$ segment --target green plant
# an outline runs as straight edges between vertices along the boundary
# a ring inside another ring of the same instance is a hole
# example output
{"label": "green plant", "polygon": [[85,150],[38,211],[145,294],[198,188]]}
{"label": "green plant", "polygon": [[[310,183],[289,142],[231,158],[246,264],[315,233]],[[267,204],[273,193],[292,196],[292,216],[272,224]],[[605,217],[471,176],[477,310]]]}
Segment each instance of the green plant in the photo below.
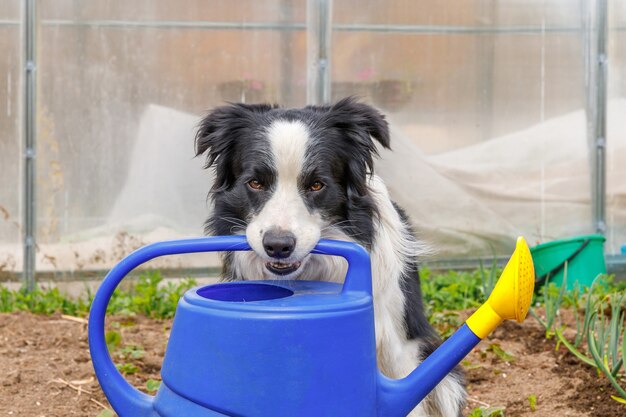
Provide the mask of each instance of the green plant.
{"label": "green plant", "polygon": [[120,358],[127,359],[133,359],[135,360],[140,359],[144,356],[145,352],[142,348],[134,345],[128,345],[123,348],[118,350],[117,354]]}
{"label": "green plant", "polygon": [[106,409],[102,409],[98,414],[97,417],[115,417],[116,415],[111,409],[105,408]]}
{"label": "green plant", "polygon": [[[598,276],[589,288],[582,290],[576,286],[572,291],[565,292],[567,274],[567,268],[564,274],[564,281],[562,287],[558,289],[552,285],[543,288],[543,304],[545,308],[545,320],[541,319],[534,311],[530,312],[546,330],[546,337],[557,336],[557,350],[560,345],[564,346],[581,361],[596,368],[600,374],[604,374],[620,396],[611,395],[613,399],[626,405],[626,389],[620,385],[626,375],[626,334],[624,322],[625,316],[626,293],[622,290],[623,284],[614,285],[614,277],[604,276]],[[565,304],[573,307],[576,325],[575,337],[573,341],[568,340],[564,335],[565,325],[557,322],[559,311]],[[584,307],[583,314],[579,311]],[[586,355],[584,348],[586,341]]]}
{"label": "green plant", "polygon": [[534,394],[532,394],[527,397],[532,412],[536,411],[537,407],[537,396]]}
{"label": "green plant", "polygon": [[529,314],[534,317],[545,330],[547,339],[550,339],[554,334],[554,325],[566,293],[567,267],[567,262],[564,268],[564,276],[562,286],[558,287],[553,283],[542,286],[541,293],[542,297],[539,303],[543,303],[545,315],[545,319],[542,319],[532,306],[529,310]]}
{"label": "green plant", "polygon": [[443,273],[433,273],[426,267],[420,268],[421,286],[426,314],[431,324],[438,330],[442,337],[447,338],[463,323],[457,311],[478,307],[490,294],[500,271],[497,266],[497,261],[495,257],[489,270],[485,270],[481,260],[479,269],[472,271],[450,271]]}
{"label": "green plant", "polygon": [[492,291],[498,278],[498,272],[500,272],[497,266],[497,259],[495,256],[495,250],[494,255],[490,269],[488,274],[485,273],[485,269],[483,265],[482,259],[478,261],[480,266],[479,271],[481,276],[483,296],[487,297]]}
{"label": "green plant", "polygon": [[483,407],[481,406],[470,411],[468,417],[505,417],[504,410],[505,412],[505,407],[496,406],[494,407]]}
{"label": "green plant", "polygon": [[443,273],[434,273],[423,266],[420,270],[422,292],[425,302],[425,306],[431,313],[452,310],[461,310],[478,307],[490,295],[499,272],[495,258],[492,265],[488,271],[483,267],[482,260],[479,269],[472,271],[450,271]]}
{"label": "green plant", "polygon": [[120,345],[121,341],[121,335],[118,331],[112,330],[105,332],[105,339],[107,346],[108,350],[111,351],[115,349]]}
{"label": "green plant", "polygon": [[117,291],[113,294],[108,310],[109,313],[120,313],[127,314],[140,313],[152,318],[169,318],[173,317],[178,301],[187,290],[196,285],[195,280],[189,279],[185,279],[178,283],[169,282],[163,286],[163,277],[159,271],[151,271],[140,275],[136,284],[132,286],[126,291]]}
{"label": "green plant", "polygon": [[34,290],[29,292],[23,287],[17,290],[10,290],[4,286],[0,286],[0,312],[9,312],[21,310],[28,311],[39,314],[51,314],[57,312],[69,315],[85,315],[88,311],[90,304],[83,299],[72,299],[63,293],[57,288],[44,288],[37,285]]}
{"label": "green plant", "polygon": [[490,343],[486,350],[491,352],[502,361],[505,362],[511,362],[515,361],[515,357],[510,353],[506,351],[497,343]]}
{"label": "green plant", "polygon": [[452,311],[442,311],[440,312],[433,312],[429,317],[429,321],[437,330],[442,337],[446,338],[452,335],[459,327],[462,323],[460,318],[458,312]]}
{"label": "green plant", "polygon": [[[579,359],[591,366],[595,366],[594,360],[583,353],[580,349],[582,342],[586,339],[593,312],[596,311],[599,300],[595,293],[596,280],[586,291],[581,292],[580,288],[577,285],[572,292],[565,297],[571,301],[574,311],[576,326],[576,334],[573,342],[568,341],[565,337],[563,333],[565,326],[561,325],[554,327],[554,334],[558,337],[557,350],[561,343],[573,354]],[[584,313],[581,321],[580,307],[581,309],[580,299],[584,297],[586,300],[584,308]]]}
{"label": "green plant", "polygon": [[146,383],[146,390],[149,392],[153,392],[158,390],[161,384],[161,381],[157,380],[149,379],[148,380]]}
{"label": "green plant", "polygon": [[[150,271],[141,274],[137,282],[130,285],[125,289],[117,288],[111,299],[107,312],[111,314],[131,315],[139,313],[152,318],[169,318],[173,317],[178,301],[185,291],[198,284],[192,279],[186,279],[175,283],[169,282],[164,285],[162,274],[158,271]],[[70,297],[62,292],[57,288],[47,288],[37,285],[34,290],[29,292],[24,289],[11,290],[0,284],[0,312],[28,311],[33,313],[49,315],[55,313],[84,317],[88,315],[90,306],[93,299],[93,293],[87,289],[85,296],[76,298]]]}
{"label": "green plant", "polygon": [[591,313],[590,322],[587,331],[587,341],[588,349],[595,362],[596,367],[606,376],[620,396],[610,396],[618,402],[626,404],[626,390],[619,384],[625,374],[624,364],[626,360],[626,335],[624,331],[624,302],[626,298],[626,294],[615,293],[609,298],[610,312],[610,317],[606,317],[604,313],[605,302],[599,302],[599,308]]}
{"label": "green plant", "polygon": [[116,367],[120,372],[126,375],[129,375],[137,373],[140,369],[135,365],[131,363],[124,363],[122,364],[117,364]]}
{"label": "green plant", "polygon": [[465,370],[471,370],[475,369],[482,368],[485,366],[481,364],[474,364],[470,362],[471,361],[465,359],[461,362]]}

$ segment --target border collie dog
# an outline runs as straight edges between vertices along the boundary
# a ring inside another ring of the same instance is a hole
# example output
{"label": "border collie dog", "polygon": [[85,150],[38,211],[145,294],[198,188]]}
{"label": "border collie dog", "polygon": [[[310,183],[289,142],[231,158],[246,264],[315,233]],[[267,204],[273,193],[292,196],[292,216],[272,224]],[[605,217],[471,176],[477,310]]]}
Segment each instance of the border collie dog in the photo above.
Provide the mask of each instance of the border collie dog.
{"label": "border collie dog", "polygon": [[[214,210],[206,223],[208,233],[216,235],[245,234],[253,251],[228,253],[224,255],[223,280],[266,279],[321,279],[342,283],[346,270],[346,262],[341,258],[310,254],[320,237],[358,242],[369,251],[372,263],[377,359],[380,370],[391,379],[407,376],[440,342],[424,314],[416,258],[423,250],[414,236],[406,215],[392,202],[384,182],[373,172],[373,161],[377,153],[375,141],[389,149],[389,128],[384,116],[375,109],[348,97],[331,106],[309,106],[299,109],[286,109],[264,104],[232,104],[216,108],[201,121],[196,137],[196,154],[207,155],[206,167],[215,167],[215,181],[210,194]],[[465,403],[465,391],[461,372],[455,368],[409,416],[457,417]]]}

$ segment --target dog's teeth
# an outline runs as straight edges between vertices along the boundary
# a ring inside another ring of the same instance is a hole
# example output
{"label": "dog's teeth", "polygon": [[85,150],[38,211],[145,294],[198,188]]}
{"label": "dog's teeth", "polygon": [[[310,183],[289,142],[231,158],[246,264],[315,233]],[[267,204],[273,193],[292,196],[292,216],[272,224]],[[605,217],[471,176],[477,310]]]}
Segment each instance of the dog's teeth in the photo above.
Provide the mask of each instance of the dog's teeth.
{"label": "dog's teeth", "polygon": [[291,263],[277,262],[267,262],[265,267],[273,269],[275,272],[279,273],[283,273],[286,271],[290,271],[288,272],[294,271],[300,267],[301,263],[302,262],[299,261]]}

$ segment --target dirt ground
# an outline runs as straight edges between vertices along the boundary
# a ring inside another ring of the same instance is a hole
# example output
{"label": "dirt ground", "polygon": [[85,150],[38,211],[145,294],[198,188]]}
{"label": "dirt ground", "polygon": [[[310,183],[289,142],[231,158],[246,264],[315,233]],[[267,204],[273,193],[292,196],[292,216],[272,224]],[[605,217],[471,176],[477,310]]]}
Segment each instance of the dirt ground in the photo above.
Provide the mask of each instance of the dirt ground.
{"label": "dirt ground", "polygon": [[[505,323],[471,353],[465,362],[469,392],[469,402],[465,412],[479,406],[505,406],[505,416],[594,416],[609,417],[626,416],[626,409],[611,399],[612,389],[606,380],[596,376],[595,370],[581,363],[564,350],[555,351],[554,342],[545,340],[542,331],[531,317],[523,324]],[[0,416],[56,417],[77,416],[97,416],[108,404],[94,377],[88,350],[86,321],[57,315],[49,317],[24,313],[0,314]],[[120,317],[110,318],[109,327],[119,332],[122,338],[115,355],[119,363],[135,364],[137,371],[127,377],[132,384],[145,391],[147,379],[159,379],[159,371],[171,322],[153,320],[138,316],[131,319]],[[495,344],[514,357],[503,359],[488,347]],[[529,399],[533,395],[537,397],[536,410],[532,412]],[[120,357],[123,347],[136,346],[127,350],[124,357]],[[145,352],[134,359],[133,355],[139,348]]]}

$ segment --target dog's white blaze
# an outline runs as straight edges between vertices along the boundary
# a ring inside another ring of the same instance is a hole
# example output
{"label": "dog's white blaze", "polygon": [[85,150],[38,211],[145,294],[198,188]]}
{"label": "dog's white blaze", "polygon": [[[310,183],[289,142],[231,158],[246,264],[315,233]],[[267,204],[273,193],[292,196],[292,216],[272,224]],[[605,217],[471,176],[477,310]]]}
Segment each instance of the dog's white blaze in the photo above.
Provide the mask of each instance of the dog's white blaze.
{"label": "dog's white blaze", "polygon": [[[298,181],[304,165],[306,148],[309,138],[309,131],[303,122],[278,120],[267,129],[267,134],[270,144],[270,151],[277,175],[270,199],[265,204],[262,209],[249,224],[246,231],[247,238],[251,246],[257,254],[264,256],[264,250],[262,241],[264,233],[270,229],[277,228],[293,233],[296,238],[296,246],[294,252],[286,261],[302,261],[314,247],[320,237],[322,225],[321,217],[315,213],[310,213],[305,205],[301,191],[298,187]],[[304,269],[302,265],[296,275]],[[269,271],[264,271],[266,276]]]}

